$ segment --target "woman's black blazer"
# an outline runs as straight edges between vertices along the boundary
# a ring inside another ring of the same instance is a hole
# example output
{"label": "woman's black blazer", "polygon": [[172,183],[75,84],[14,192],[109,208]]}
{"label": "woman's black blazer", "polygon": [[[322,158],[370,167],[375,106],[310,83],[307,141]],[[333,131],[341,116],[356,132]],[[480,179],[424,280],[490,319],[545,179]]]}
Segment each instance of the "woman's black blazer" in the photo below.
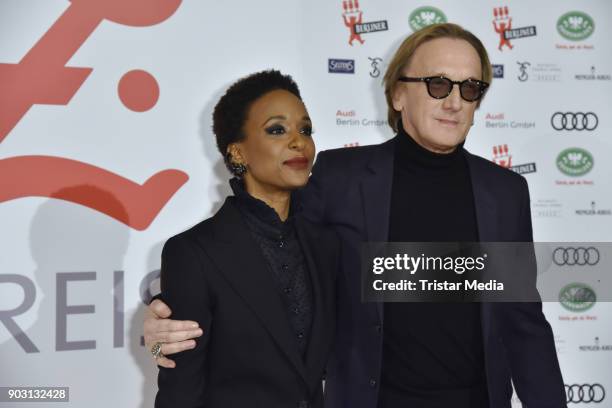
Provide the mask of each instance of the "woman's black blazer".
{"label": "woman's black blazer", "polygon": [[172,310],[172,319],[197,321],[205,333],[197,340],[195,349],[172,355],[177,364],[173,369],[160,368],[158,379],[159,390],[155,402],[156,408],[217,407],[221,408],[244,407],[282,408],[293,407],[322,407],[322,377],[332,346],[335,328],[335,277],[339,267],[339,242],[334,232],[296,215],[296,232],[303,251],[312,284],[313,317],[309,341],[304,359],[299,351],[295,334],[292,330],[283,301],[275,283],[273,274],[242,218],[232,196],[215,215],[184,232],[169,239],[163,247],[161,278],[162,297]]}

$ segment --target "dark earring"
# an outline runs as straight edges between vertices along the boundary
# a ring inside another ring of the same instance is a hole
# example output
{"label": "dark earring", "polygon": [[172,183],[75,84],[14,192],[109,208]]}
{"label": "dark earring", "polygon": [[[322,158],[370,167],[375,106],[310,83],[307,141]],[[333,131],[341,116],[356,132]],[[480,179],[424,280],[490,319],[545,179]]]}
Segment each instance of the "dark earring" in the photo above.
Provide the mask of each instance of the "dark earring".
{"label": "dark earring", "polygon": [[247,172],[247,168],[244,164],[231,162],[230,166],[232,171],[237,177],[241,177]]}
{"label": "dark earring", "polygon": [[236,176],[240,178],[247,172],[247,169],[245,165],[241,163],[235,163],[230,153],[227,153],[226,160],[228,164],[229,170]]}

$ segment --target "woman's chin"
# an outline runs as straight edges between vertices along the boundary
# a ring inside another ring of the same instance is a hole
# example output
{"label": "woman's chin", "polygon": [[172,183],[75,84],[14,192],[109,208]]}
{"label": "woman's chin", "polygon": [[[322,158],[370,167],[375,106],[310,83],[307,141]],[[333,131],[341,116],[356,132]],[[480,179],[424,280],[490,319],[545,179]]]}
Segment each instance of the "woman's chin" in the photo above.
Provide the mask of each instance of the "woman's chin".
{"label": "woman's chin", "polygon": [[286,178],[285,181],[285,186],[286,184],[288,190],[295,190],[303,187],[307,184],[308,180],[308,175],[306,175],[302,177],[295,176]]}

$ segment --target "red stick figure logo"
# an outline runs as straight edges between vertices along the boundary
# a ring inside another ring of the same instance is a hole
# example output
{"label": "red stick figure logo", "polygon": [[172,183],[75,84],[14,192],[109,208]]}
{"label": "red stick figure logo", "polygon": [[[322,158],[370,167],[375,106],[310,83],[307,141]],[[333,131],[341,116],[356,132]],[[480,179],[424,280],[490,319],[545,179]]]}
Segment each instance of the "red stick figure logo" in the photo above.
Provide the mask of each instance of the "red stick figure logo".
{"label": "red stick figure logo", "polygon": [[493,11],[494,16],[493,25],[496,33],[498,33],[500,38],[498,48],[501,52],[504,45],[511,49],[513,48],[509,40],[505,38],[505,31],[512,29],[512,19],[509,15],[508,7],[506,6],[504,7],[494,8]]}
{"label": "red stick figure logo", "polygon": [[[151,26],[162,22],[171,16],[181,4],[181,0],[70,0],[71,4],[66,10],[17,64],[0,63],[0,142],[7,137],[34,104],[67,105],[91,73],[94,68],[76,67],[66,67],[67,63],[104,19],[120,24],[136,27]],[[187,174],[178,170],[166,170],[156,173],[141,185],[109,171],[79,161],[47,156],[21,156],[0,160],[0,203],[22,197],[37,196],[58,198],[83,205],[106,214],[136,229],[146,229],[175,192],[188,180]],[[137,112],[149,111],[156,103],[159,96],[159,88],[154,76],[142,70],[132,70],[123,75],[118,85],[119,98],[127,108]],[[127,214],[115,211],[116,206],[109,206],[107,201],[84,195],[72,194],[66,197],[54,195],[57,191],[76,185],[94,185],[114,195],[127,209]]]}
{"label": "red stick figure logo", "polygon": [[493,146],[493,156],[492,161],[502,167],[509,168],[512,166],[511,159],[512,161],[512,157],[509,153],[509,150],[507,144],[502,145]]}
{"label": "red stick figure logo", "polygon": [[344,21],[344,25],[350,29],[350,35],[348,43],[352,46],[354,40],[356,40],[363,45],[364,41],[361,37],[361,35],[356,33],[355,28],[355,24],[362,24],[362,12],[359,8],[358,0],[343,0],[343,11],[342,16]]}

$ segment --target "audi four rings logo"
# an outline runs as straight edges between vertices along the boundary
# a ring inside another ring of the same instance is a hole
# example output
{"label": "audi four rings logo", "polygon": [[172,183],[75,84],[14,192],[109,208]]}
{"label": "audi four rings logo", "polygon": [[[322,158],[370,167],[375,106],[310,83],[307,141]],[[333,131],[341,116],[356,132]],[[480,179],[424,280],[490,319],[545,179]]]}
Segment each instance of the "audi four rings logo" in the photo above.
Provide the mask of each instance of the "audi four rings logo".
{"label": "audi four rings logo", "polygon": [[565,265],[572,266],[576,265],[580,266],[591,265],[589,266],[595,265],[600,261],[600,254],[597,248],[593,247],[557,247],[553,253],[553,260],[555,264],[561,266]]}
{"label": "audi four rings logo", "polygon": [[567,403],[591,403],[589,402],[599,403],[603,401],[605,397],[605,388],[600,384],[596,383],[594,384],[575,384],[569,385],[565,384],[566,400]]}
{"label": "audi four rings logo", "polygon": [[584,130],[591,131],[598,127],[598,118],[596,114],[592,112],[555,112],[551,118],[551,124],[554,129],[558,131],[563,130],[575,130],[580,131]]}

